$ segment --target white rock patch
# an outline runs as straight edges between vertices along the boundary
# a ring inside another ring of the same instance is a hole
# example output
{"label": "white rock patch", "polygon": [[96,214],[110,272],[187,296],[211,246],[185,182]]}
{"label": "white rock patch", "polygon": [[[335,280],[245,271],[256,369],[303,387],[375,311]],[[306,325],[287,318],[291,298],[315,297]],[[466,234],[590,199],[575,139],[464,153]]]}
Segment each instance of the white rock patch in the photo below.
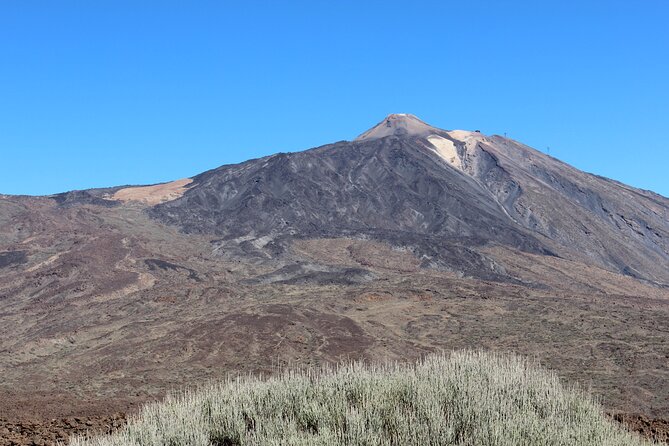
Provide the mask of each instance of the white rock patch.
{"label": "white rock patch", "polygon": [[431,135],[426,138],[434,148],[434,151],[443,159],[456,168],[462,170],[462,162],[459,156],[456,148],[452,141],[437,135]]}

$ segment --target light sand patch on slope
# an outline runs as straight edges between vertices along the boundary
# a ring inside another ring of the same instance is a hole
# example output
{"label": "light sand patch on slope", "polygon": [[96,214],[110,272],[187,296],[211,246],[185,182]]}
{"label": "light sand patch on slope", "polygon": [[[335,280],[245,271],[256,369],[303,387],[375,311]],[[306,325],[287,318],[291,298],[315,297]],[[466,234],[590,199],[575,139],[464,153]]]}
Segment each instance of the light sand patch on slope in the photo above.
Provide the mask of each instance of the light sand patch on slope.
{"label": "light sand patch on slope", "polygon": [[154,205],[173,200],[182,196],[192,182],[190,178],[177,180],[172,182],[149,186],[130,187],[119,190],[111,196],[111,199],[127,202],[128,201],[135,201],[144,203],[150,205]]}
{"label": "light sand patch on slope", "polygon": [[437,135],[432,135],[427,137],[427,139],[430,143],[435,148],[435,152],[443,159],[458,169],[462,170],[462,163],[455,146],[452,141]]}
{"label": "light sand patch on slope", "polygon": [[27,269],[26,272],[33,272],[45,266],[51,265],[52,264],[57,260],[58,260],[63,253],[58,253],[54,255],[53,255],[44,261],[36,264],[33,266]]}
{"label": "light sand patch on slope", "polygon": [[479,132],[468,131],[464,130],[453,130],[446,133],[452,138],[457,141],[464,143],[465,154],[465,158],[473,156],[476,157],[476,148],[479,143],[484,142],[489,142],[486,136]]}

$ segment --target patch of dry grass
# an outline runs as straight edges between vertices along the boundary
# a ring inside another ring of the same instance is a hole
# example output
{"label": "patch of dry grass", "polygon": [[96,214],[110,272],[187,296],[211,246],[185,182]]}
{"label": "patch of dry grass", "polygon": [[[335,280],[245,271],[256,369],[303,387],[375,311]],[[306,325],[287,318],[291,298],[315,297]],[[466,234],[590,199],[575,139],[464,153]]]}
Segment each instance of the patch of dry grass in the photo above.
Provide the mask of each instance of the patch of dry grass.
{"label": "patch of dry grass", "polygon": [[72,446],[169,445],[215,445],[219,446],[250,445],[478,445],[592,445],[625,446],[650,444],[606,419],[600,406],[587,394],[579,390],[565,388],[555,375],[542,369],[532,362],[517,356],[465,351],[431,356],[415,364],[366,365],[361,363],[347,364],[334,369],[291,371],[264,380],[252,377],[232,379],[190,392],[170,397],[161,403],[149,405],[122,430],[112,436],[72,440]]}

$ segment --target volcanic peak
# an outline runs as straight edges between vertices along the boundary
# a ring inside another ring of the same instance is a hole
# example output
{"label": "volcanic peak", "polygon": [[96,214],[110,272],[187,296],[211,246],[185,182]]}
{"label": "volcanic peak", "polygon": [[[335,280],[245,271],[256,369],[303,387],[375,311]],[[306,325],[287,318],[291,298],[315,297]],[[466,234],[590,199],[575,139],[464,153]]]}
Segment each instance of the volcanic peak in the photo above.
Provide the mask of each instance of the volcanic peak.
{"label": "volcanic peak", "polygon": [[429,125],[414,115],[401,113],[403,114],[390,114],[375,126],[358,136],[355,141],[361,141],[377,139],[389,136],[426,136],[442,130]]}

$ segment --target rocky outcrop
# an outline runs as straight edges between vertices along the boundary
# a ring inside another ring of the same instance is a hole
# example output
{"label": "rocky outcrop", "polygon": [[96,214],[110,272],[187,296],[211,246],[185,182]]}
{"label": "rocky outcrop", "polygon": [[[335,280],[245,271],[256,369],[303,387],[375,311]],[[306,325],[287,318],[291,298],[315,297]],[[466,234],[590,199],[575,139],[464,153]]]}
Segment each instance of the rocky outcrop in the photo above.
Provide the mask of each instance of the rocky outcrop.
{"label": "rocky outcrop", "polygon": [[111,433],[125,424],[126,416],[122,412],[108,417],[75,417],[46,420],[16,420],[12,421],[0,419],[0,446],[52,446],[58,444],[65,444],[70,437]]}

